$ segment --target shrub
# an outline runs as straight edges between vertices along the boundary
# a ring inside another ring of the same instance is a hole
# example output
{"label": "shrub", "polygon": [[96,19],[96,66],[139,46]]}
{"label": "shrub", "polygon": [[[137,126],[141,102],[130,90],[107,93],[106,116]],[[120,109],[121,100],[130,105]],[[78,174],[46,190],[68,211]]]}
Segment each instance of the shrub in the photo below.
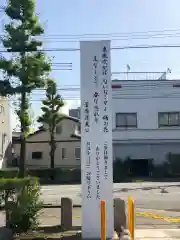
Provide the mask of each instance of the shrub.
{"label": "shrub", "polygon": [[121,182],[126,180],[128,176],[129,166],[127,163],[127,161],[124,161],[120,159],[116,159],[113,163],[113,181],[116,182]]}
{"label": "shrub", "polygon": [[14,178],[18,176],[18,169],[17,168],[15,169],[4,169],[2,170],[1,168],[0,173],[0,178]]}
{"label": "shrub", "polygon": [[42,208],[42,203],[40,200],[40,187],[37,179],[33,178],[18,179],[14,178],[15,179],[1,179],[0,182],[1,202],[4,202],[5,206],[6,214],[6,225],[11,228],[15,232],[25,232],[29,230],[29,229],[33,229],[37,227],[38,223],[38,216],[39,212]]}
{"label": "shrub", "polygon": [[[30,176],[34,176],[38,177],[41,183],[48,183],[55,182],[61,184],[67,184],[80,183],[81,181],[81,170],[79,169],[56,168],[52,169],[48,168],[50,169],[32,169],[27,171]],[[51,177],[52,175],[54,176],[54,180],[52,181]]]}
{"label": "shrub", "polygon": [[176,154],[170,153],[168,154],[167,155],[167,162],[169,165],[169,170],[170,174],[175,176],[176,175],[180,175],[180,154]]}
{"label": "shrub", "polygon": [[167,162],[163,162],[163,163],[156,165],[152,168],[152,176],[153,178],[157,178],[161,179],[163,178],[170,177],[169,167],[169,163]]}
{"label": "shrub", "polygon": [[[62,183],[62,184],[66,183],[71,184],[76,183],[80,183],[81,181],[81,171],[80,169],[72,168],[74,169],[62,168],[56,168],[52,169],[48,168],[46,169],[28,169],[26,170],[26,174],[27,176],[31,176],[39,178],[40,182],[43,183],[50,183],[52,182],[51,177],[53,174],[54,178],[54,182],[59,183],[59,184]],[[8,170],[0,170],[0,177],[3,178],[13,178],[17,176],[18,174],[18,170],[16,169],[11,170],[7,169]]]}

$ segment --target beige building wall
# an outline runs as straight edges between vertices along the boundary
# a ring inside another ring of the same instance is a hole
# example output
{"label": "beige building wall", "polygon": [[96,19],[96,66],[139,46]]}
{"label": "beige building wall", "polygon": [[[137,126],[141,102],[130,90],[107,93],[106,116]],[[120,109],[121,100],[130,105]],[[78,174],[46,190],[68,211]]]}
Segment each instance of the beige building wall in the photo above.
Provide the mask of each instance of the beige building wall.
{"label": "beige building wall", "polygon": [[6,167],[8,158],[11,158],[11,146],[12,138],[10,122],[10,111],[9,102],[7,98],[0,97],[0,169]]}
{"label": "beige building wall", "polygon": [[[56,167],[80,167],[80,140],[76,134],[78,134],[78,130],[81,123],[68,119],[63,119],[58,126],[56,135],[55,137],[56,141],[55,164]],[[49,141],[49,135],[48,131],[39,131],[33,135],[29,136],[27,140],[26,147],[26,166],[32,168],[45,168],[50,167],[50,158],[49,154],[50,150]],[[14,146],[14,151],[18,157],[20,153],[20,144],[16,143]],[[42,156],[36,157],[37,153]]]}

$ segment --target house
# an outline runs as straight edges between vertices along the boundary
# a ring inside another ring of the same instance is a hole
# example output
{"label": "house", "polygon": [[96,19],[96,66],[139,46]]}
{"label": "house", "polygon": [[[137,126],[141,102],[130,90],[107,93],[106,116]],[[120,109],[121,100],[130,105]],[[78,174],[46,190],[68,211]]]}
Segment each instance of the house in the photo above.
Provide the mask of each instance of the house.
{"label": "house", "polygon": [[[55,167],[80,167],[80,123],[79,119],[74,118],[70,117],[65,117],[67,118],[62,119],[56,128],[55,138],[56,142],[55,163]],[[50,158],[49,154],[50,150],[49,141],[49,131],[44,127],[42,127],[32,134],[29,135],[26,142],[26,168],[46,168],[50,166]],[[20,145],[19,138],[15,137],[13,143],[14,160],[19,160],[20,150]],[[11,165],[16,165],[16,161]]]}
{"label": "house", "polygon": [[179,155],[180,153],[180,80],[159,80],[114,80],[113,84],[120,87],[113,88],[113,156],[115,160],[119,158],[124,159],[128,158],[138,161],[134,161],[134,168],[140,168],[146,171],[149,163],[153,161],[154,164],[158,164],[162,163],[166,160],[169,153]]}
{"label": "house", "polygon": [[6,167],[7,165],[7,160],[11,158],[11,149],[12,137],[10,123],[10,108],[8,99],[4,97],[1,97],[0,100],[0,169]]}

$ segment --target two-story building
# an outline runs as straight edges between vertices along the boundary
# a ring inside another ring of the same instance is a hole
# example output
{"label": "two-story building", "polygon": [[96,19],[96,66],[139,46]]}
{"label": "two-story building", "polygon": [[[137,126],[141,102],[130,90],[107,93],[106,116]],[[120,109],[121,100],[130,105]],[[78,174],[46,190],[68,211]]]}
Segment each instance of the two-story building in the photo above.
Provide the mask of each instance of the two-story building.
{"label": "two-story building", "polygon": [[180,154],[180,81],[174,80],[137,80],[127,81],[129,80],[122,81],[114,80],[113,83],[116,87],[113,90],[113,149],[114,159],[120,158],[124,159],[128,157],[134,160],[140,160],[133,163],[137,166],[143,166],[147,168],[147,160],[153,159],[154,164],[159,164],[166,160],[168,153],[176,154]]}
{"label": "two-story building", "polygon": [[[65,117],[67,118],[62,119],[56,128],[55,139],[56,143],[55,160],[55,167],[64,167],[73,168],[75,167],[80,168],[80,134],[79,136],[80,128],[80,120],[75,118],[69,117]],[[26,142],[26,168],[46,168],[50,167],[50,154],[49,156],[50,149],[49,140],[50,142],[50,137],[48,129],[44,126],[39,129],[32,134],[29,135]],[[20,154],[20,143],[18,138],[14,137],[13,145],[14,161],[10,164],[13,166],[18,166],[18,161]]]}

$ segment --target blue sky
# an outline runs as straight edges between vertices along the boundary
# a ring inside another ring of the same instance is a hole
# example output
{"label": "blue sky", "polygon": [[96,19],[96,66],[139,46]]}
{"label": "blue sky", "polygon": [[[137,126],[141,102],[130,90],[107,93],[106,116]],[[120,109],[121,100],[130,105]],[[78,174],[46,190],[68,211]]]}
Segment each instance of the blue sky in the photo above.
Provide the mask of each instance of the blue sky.
{"label": "blue sky", "polygon": [[[73,38],[75,38],[76,42],[55,42],[53,37],[50,42],[45,41],[45,48],[62,48],[66,47],[75,48],[79,47],[79,41],[83,38],[82,34],[108,34],[108,38],[111,39],[112,33],[121,33],[144,32],[170,30],[179,30],[179,36],[174,37],[141,39],[131,39],[131,37],[122,41],[112,41],[111,46],[137,45],[146,44],[180,44],[180,13],[179,15],[180,4],[180,0],[91,0],[37,0],[37,12],[41,22],[45,28],[45,35],[81,35]],[[138,49],[112,51],[112,71],[126,71],[126,64],[131,65],[131,71],[165,71],[168,67],[172,69],[172,77],[177,78],[180,73],[179,65],[180,53],[180,48],[172,49],[166,49],[146,49],[142,50]],[[48,52],[49,56],[54,57],[54,62],[72,62],[72,71],[53,71],[51,74],[56,80],[59,87],[66,85],[79,85],[80,81],[79,52]],[[67,98],[74,98],[78,99],[78,92],[74,93],[76,97],[70,92],[60,92]],[[69,107],[78,105],[78,100],[70,100],[66,106],[66,112]],[[35,114],[39,113],[40,102],[33,102],[33,107]],[[41,97],[37,95],[33,99],[38,99]],[[92,39],[86,37],[86,40]],[[97,37],[96,39],[101,39],[101,37]],[[0,17],[3,15],[0,12]],[[117,78],[119,76],[113,76]]]}

